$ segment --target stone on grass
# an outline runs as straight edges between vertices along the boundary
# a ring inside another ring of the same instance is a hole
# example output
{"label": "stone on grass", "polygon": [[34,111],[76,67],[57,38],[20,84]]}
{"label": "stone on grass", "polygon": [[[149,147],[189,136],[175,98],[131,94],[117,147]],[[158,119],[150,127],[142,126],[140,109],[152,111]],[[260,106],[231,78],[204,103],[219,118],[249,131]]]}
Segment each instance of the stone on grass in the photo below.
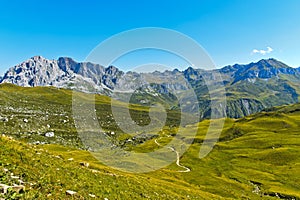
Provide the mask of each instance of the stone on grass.
{"label": "stone on grass", "polygon": [[10,188],[10,186],[4,184],[0,184],[0,193],[5,194],[7,193],[8,188]]}
{"label": "stone on grass", "polygon": [[89,167],[89,163],[85,162],[80,162],[80,165],[85,167]]}
{"label": "stone on grass", "polygon": [[54,135],[54,132],[47,132],[46,134],[45,132],[45,137],[54,137],[55,133]]}
{"label": "stone on grass", "polygon": [[25,191],[25,186],[21,185],[14,185],[13,187],[12,185],[12,190],[18,193],[21,193]]}
{"label": "stone on grass", "polygon": [[67,195],[71,195],[71,196],[76,194],[77,192],[71,190],[67,190],[66,193]]}

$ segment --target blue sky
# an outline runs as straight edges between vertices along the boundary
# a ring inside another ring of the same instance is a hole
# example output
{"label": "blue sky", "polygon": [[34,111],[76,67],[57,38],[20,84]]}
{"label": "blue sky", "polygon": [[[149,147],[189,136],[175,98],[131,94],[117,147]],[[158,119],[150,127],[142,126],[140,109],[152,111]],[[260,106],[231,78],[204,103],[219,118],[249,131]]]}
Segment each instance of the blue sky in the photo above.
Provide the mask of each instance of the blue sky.
{"label": "blue sky", "polygon": [[[300,60],[299,56],[300,50],[300,0],[294,0],[222,0],[160,1],[156,0],[148,1],[139,0],[117,1],[91,1],[87,0],[83,1],[76,0],[72,2],[65,0],[55,1],[46,0],[42,1],[32,0],[22,1],[2,0],[0,4],[0,74],[4,73],[6,69],[35,55],[41,55],[50,59],[56,59],[61,56],[69,56],[78,61],[84,60],[91,50],[102,41],[113,35],[130,29],[144,27],[160,27],[172,29],[183,33],[196,40],[209,54],[218,67],[236,63],[246,63],[264,58],[273,57],[282,61],[293,67],[300,67]],[[117,65],[134,65],[142,60],[135,60],[133,56],[132,59],[125,59]],[[176,67],[178,60],[166,55],[165,60],[169,58],[168,64]],[[155,60],[156,56],[150,55],[147,61],[159,62],[159,59]]]}

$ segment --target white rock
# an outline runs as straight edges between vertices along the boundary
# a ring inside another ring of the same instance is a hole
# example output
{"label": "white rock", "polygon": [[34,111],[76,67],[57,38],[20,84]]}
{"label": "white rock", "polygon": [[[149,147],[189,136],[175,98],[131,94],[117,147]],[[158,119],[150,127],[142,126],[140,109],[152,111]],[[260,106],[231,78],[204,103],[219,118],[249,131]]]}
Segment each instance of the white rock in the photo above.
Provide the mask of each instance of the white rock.
{"label": "white rock", "polygon": [[4,117],[0,117],[0,120],[4,122],[8,122],[8,118]]}
{"label": "white rock", "polygon": [[66,193],[68,195],[75,195],[77,192],[71,190],[67,190]]}
{"label": "white rock", "polygon": [[10,186],[4,184],[0,184],[0,193],[6,194],[9,187],[10,189]]}
{"label": "white rock", "polygon": [[54,132],[48,132],[44,134],[46,135],[44,136],[49,137],[54,137],[55,136]]}

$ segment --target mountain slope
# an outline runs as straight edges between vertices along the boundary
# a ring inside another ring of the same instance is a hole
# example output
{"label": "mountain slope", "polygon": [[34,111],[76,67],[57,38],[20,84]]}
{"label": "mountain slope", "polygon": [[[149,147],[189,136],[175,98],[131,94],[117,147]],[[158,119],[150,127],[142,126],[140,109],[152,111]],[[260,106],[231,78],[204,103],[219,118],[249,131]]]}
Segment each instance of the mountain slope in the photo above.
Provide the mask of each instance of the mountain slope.
{"label": "mountain slope", "polygon": [[[290,104],[298,102],[299,95],[298,86],[300,82],[300,75],[296,69],[289,67],[281,62],[274,59],[269,59],[267,60],[262,60],[257,63],[252,63],[248,65],[235,65],[234,68],[238,70],[230,75],[231,79],[226,86],[227,92],[229,99],[250,99],[256,101],[256,105],[257,111],[261,110],[263,108],[275,106],[280,105]],[[254,113],[252,108],[248,108],[249,112],[247,113]],[[242,116],[248,114],[244,112]]]}
{"label": "mountain slope", "polygon": [[[68,149],[61,146],[35,146],[16,141],[6,136],[0,136],[1,153],[0,170],[0,183],[10,185],[22,183],[25,187],[25,191],[19,194],[13,191],[4,194],[0,193],[0,197],[4,197],[8,199],[52,199],[56,200],[73,199],[143,199],[175,199],[187,197],[194,198],[210,199],[212,198],[221,199],[221,197],[204,191],[194,189],[185,185],[180,184],[180,182],[173,183],[145,175],[135,175],[123,173],[100,164],[87,152],[74,149]],[[84,167],[79,163],[87,162],[92,166]],[[73,195],[68,195],[68,189],[77,193]]]}
{"label": "mountain slope", "polygon": [[[210,123],[209,119],[181,128],[185,134],[196,129],[198,132],[191,146],[179,159],[180,164],[192,170],[185,173],[180,172],[181,168],[174,162],[162,169],[144,174],[132,174],[119,171],[105,165],[91,156],[89,152],[85,151],[77,134],[72,118],[70,97],[72,92],[68,90],[46,87],[25,88],[9,84],[2,84],[0,89],[1,95],[0,107],[1,111],[0,130],[5,136],[0,137],[0,183],[8,185],[20,184],[20,180],[24,182],[25,192],[20,194],[22,199],[92,199],[89,194],[95,195],[99,199],[120,199],[125,198],[146,199],[279,199],[300,199],[299,191],[300,163],[299,155],[300,151],[300,104],[277,107],[239,119],[227,119],[218,143],[207,157],[199,160],[199,151]],[[150,137],[141,137],[136,140],[129,141],[130,136],[119,131],[107,112],[110,108],[110,98],[98,95],[96,99],[96,107],[99,123],[103,125],[107,133],[116,132],[111,136],[117,145],[128,151],[134,151],[145,152],[159,149],[158,140],[160,145],[167,145],[177,131],[172,124],[167,125],[162,131],[155,133]],[[132,104],[132,117],[138,121],[147,119],[147,108]],[[71,197],[66,194],[67,190],[77,191],[75,195]],[[180,116],[173,114],[169,120],[176,121]],[[193,139],[183,135],[183,141],[189,142]],[[50,131],[54,133],[53,137],[45,136]],[[119,101],[118,106],[122,107],[127,105]],[[89,163],[88,167],[83,165],[79,163]],[[13,191],[6,195],[13,195]],[[170,149],[170,154],[175,154]],[[8,138],[12,135],[14,139]]]}
{"label": "mountain slope", "polygon": [[[300,73],[296,69],[289,67],[283,63],[273,59],[266,60],[261,60],[256,63],[252,63],[245,65],[240,65],[236,64],[232,66],[228,66],[214,71],[221,73],[223,80],[226,93],[226,97],[227,105],[226,110],[227,116],[237,118],[258,112],[265,108],[280,105],[290,104],[298,102],[299,96]],[[205,113],[204,118],[209,118],[209,106],[210,102],[208,89],[205,85],[203,77],[205,76],[208,80],[213,79],[213,71],[206,71],[190,68],[189,68],[183,72],[186,78],[192,86],[198,97],[200,110]]]}

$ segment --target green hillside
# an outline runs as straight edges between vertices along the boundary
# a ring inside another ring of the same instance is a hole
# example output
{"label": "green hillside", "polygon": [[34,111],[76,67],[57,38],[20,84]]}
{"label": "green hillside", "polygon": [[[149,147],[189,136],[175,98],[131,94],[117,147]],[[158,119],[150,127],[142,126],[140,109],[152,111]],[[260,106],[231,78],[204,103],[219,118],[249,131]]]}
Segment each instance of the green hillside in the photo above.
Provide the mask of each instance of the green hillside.
{"label": "green hillside", "polygon": [[[199,151],[209,125],[209,120],[183,127],[185,134],[197,129],[197,134],[191,146],[180,159],[179,164],[175,162],[163,169],[143,174],[125,173],[109,167],[97,160],[87,151],[77,135],[71,112],[71,91],[49,87],[24,88],[2,83],[0,87],[0,133],[5,135],[0,137],[0,184],[11,186],[15,184],[25,186],[25,190],[17,191],[11,188],[0,197],[10,199],[159,199],[300,199],[300,104],[277,107],[239,119],[227,119],[220,138],[213,150],[207,157],[199,160]],[[168,114],[167,126],[162,131],[138,141],[127,143],[129,136],[120,131],[112,118],[104,117],[105,121],[100,121],[107,132],[115,131],[116,135],[111,137],[111,141],[127,150],[144,152],[155,150],[168,143],[178,128],[178,119],[180,115],[176,111],[170,110]],[[110,115],[110,101],[108,97],[97,95],[96,100],[96,112],[98,117]],[[149,119],[147,107],[131,105],[131,116],[142,123],[147,124]],[[45,137],[46,132],[53,132],[55,137]],[[67,190],[78,192],[73,195],[66,194]],[[119,108],[126,108],[125,104],[118,102]],[[184,137],[184,141],[189,142],[194,138]],[[170,154],[176,156],[174,152],[170,150]],[[191,171],[182,172],[187,169]]]}

